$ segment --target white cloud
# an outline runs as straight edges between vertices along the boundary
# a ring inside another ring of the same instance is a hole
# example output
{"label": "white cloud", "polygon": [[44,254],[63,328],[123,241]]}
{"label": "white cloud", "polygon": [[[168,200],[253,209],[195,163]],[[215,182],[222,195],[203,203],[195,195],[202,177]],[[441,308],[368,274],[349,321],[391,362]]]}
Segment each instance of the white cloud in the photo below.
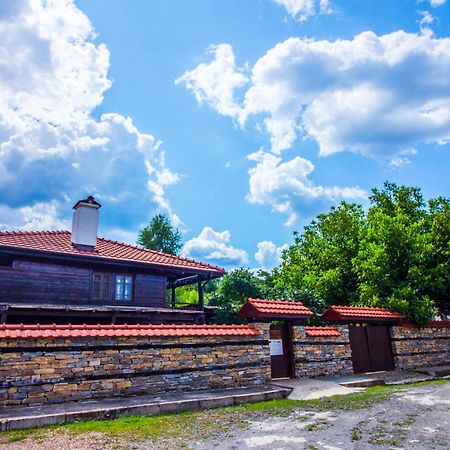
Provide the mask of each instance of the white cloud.
{"label": "white cloud", "polygon": [[442,5],[446,3],[447,0],[429,0],[431,6],[433,7],[437,7]]}
{"label": "white cloud", "polygon": [[304,22],[312,16],[319,14],[328,14],[332,12],[329,0],[275,0],[276,3],[283,6],[288,14],[294,19],[300,22]]}
{"label": "white cloud", "polygon": [[433,23],[434,22],[434,18],[429,11],[418,11],[418,12],[421,16],[421,18],[419,22],[421,34],[431,36],[429,37],[433,36],[434,32],[433,31],[430,27]]}
{"label": "white cloud", "polygon": [[283,162],[281,157],[263,151],[259,151],[248,156],[250,160],[256,161],[256,166],[249,170],[249,192],[246,199],[252,204],[269,204],[275,211],[288,215],[286,225],[290,226],[295,224],[300,215],[309,215],[311,204],[321,200],[335,201],[341,199],[357,199],[366,198],[367,192],[357,187],[339,187],[335,186],[329,187],[314,184],[308,177],[314,171],[314,166],[311,161],[298,156],[289,161]]}
{"label": "white cloud", "polygon": [[183,256],[197,259],[206,260],[219,266],[234,267],[247,264],[249,260],[247,252],[241,249],[236,248],[231,245],[231,233],[227,230],[221,232],[215,231],[212,227],[206,226],[202,230],[199,236],[192,238],[185,243],[182,252]]}
{"label": "white cloud", "polygon": [[[11,208],[5,205],[0,205],[0,231],[9,231],[12,229],[25,231],[38,230],[48,230],[69,229],[69,221],[60,218],[60,203],[55,200],[43,203],[36,203],[31,206],[25,206],[17,208]],[[13,227],[6,221],[11,221],[15,224]]]}
{"label": "white cloud", "polygon": [[157,209],[172,215],[169,203],[165,197],[165,188],[178,181],[178,176],[168,169],[159,142],[151,135],[138,130],[131,119],[115,113],[106,113],[96,120],[91,114],[103,101],[104,92],[112,85],[108,78],[109,52],[105,45],[95,43],[95,33],[88,19],[71,0],[53,2],[30,0],[2,3],[0,15],[0,221],[3,227],[38,228],[59,228],[70,215],[72,202],[91,192],[100,202],[108,204],[101,211],[113,228],[137,228]]}
{"label": "white cloud", "polygon": [[257,244],[257,251],[255,254],[255,259],[261,268],[265,270],[270,270],[279,265],[281,260],[282,251],[288,248],[288,245],[286,244],[278,248],[272,241],[262,241]]}
{"label": "white cloud", "polygon": [[185,72],[175,83],[185,83],[187,89],[191,90],[195,95],[196,99],[200,104],[206,103],[225,116],[237,117],[240,112],[240,107],[235,99],[235,90],[245,85],[249,80],[242,69],[236,66],[234,54],[230,45],[226,44],[211,46],[208,50],[208,54],[213,54],[213,60],[208,64],[202,63],[193,70]]}
{"label": "white cloud", "polygon": [[411,160],[405,155],[413,155],[417,154],[417,150],[415,149],[408,149],[401,152],[389,161],[389,166],[396,168],[406,166],[411,164]]}
{"label": "white cloud", "polygon": [[[331,41],[302,38],[290,38],[278,44],[258,60],[251,69],[250,81],[242,102],[238,105],[234,99],[232,108],[220,108],[220,112],[239,120],[242,127],[251,115],[264,125],[270,139],[272,152],[278,154],[294,145],[299,137],[312,138],[318,143],[321,155],[329,155],[337,152],[348,151],[390,159],[395,155],[420,143],[447,143],[450,138],[450,38],[435,38],[427,26],[421,34],[398,31],[380,36],[370,31],[359,34],[352,39]],[[221,90],[210,90],[206,76],[201,78],[201,93],[214,92],[214,95],[203,94],[201,99],[217,110],[222,103],[228,104],[235,88],[227,80],[243,71],[234,65],[233,49],[227,47],[227,59],[232,61],[222,80],[220,71],[215,71],[214,86],[227,85],[226,95],[222,101]],[[221,62],[217,53],[210,64],[198,66],[204,70]],[[197,68],[189,72],[191,84],[195,82]]]}

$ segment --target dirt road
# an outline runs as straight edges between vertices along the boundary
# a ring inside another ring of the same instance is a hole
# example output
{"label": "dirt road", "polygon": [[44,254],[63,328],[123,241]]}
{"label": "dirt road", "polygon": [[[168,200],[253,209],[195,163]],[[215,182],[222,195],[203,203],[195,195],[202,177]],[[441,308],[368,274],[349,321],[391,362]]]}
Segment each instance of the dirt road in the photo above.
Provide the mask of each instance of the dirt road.
{"label": "dirt road", "polygon": [[342,411],[338,410],[314,412],[295,410],[287,418],[271,417],[251,422],[247,430],[237,429],[231,430],[227,435],[213,438],[201,443],[193,444],[192,448],[200,450],[263,449],[326,449],[330,450],[371,449],[386,449],[397,448],[430,450],[450,448],[450,383],[443,385],[431,385],[422,387],[410,388],[403,392],[394,394],[390,399],[367,408],[353,411]]}

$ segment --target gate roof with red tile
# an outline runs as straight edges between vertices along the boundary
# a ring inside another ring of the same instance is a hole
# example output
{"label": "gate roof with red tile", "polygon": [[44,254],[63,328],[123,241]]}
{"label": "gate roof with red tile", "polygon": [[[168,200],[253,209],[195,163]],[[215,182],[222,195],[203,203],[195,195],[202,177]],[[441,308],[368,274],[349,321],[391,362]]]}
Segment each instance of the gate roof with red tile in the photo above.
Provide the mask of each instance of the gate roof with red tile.
{"label": "gate roof with red tile", "polygon": [[338,337],[342,335],[336,327],[328,326],[306,326],[305,328],[305,332],[307,336],[312,337]]}
{"label": "gate roof with red tile", "polygon": [[100,261],[112,261],[126,263],[133,263],[160,266],[173,269],[206,272],[220,277],[224,272],[222,268],[190,259],[163,253],[137,246],[123,243],[103,238],[97,238],[97,243],[94,250],[82,250],[75,247],[71,241],[71,233],[67,231],[37,231],[35,232],[0,232],[0,248],[15,249],[32,252],[41,252],[47,255],[61,255],[73,257],[88,257]]}
{"label": "gate roof with red tile", "polygon": [[284,319],[290,320],[305,319],[312,317],[313,313],[300,302],[295,302],[276,300],[257,299],[249,298],[247,302],[242,307],[238,313],[239,317],[251,319],[267,319],[269,320]]}
{"label": "gate roof with red tile", "polygon": [[322,320],[332,322],[400,322],[404,317],[399,313],[392,312],[386,308],[382,308],[353,306],[345,306],[333,305],[326,310],[321,316]]}
{"label": "gate roof with red tile", "polygon": [[167,324],[161,325],[51,325],[15,325],[3,325],[0,325],[0,339],[41,338],[115,337],[198,337],[219,336],[259,336],[260,332],[250,325],[171,325]]}

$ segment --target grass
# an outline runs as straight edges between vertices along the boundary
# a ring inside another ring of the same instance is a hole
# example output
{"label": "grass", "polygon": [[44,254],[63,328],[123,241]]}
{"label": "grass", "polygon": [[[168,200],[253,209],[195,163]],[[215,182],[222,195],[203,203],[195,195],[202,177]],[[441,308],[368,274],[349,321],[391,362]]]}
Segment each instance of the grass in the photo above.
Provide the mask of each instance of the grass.
{"label": "grass", "polygon": [[353,428],[351,437],[352,441],[357,441],[361,440],[362,436],[362,432],[360,428],[356,427],[354,428]]}
{"label": "grass", "polygon": [[325,429],[327,427],[328,421],[323,419],[322,419],[315,422],[308,424],[306,428],[309,432],[321,431]]}
{"label": "grass", "polygon": [[[294,400],[284,399],[215,409],[154,416],[133,416],[110,420],[92,420],[25,430],[5,432],[0,434],[0,444],[20,441],[28,438],[39,439],[46,433],[66,433],[73,436],[91,432],[100,433],[108,437],[129,439],[131,435],[136,440],[156,440],[162,438],[181,438],[188,440],[200,436],[207,438],[215,434],[226,432],[232,427],[247,428],[250,419],[272,416],[288,416],[295,410],[318,411],[339,410],[346,411],[362,409],[385,400],[397,392],[401,392],[409,387],[424,386],[432,384],[444,384],[449,380],[434,380],[425,382],[413,383],[402,385],[385,385],[373,386],[356,393],[313,400]],[[400,425],[409,426],[412,416]],[[355,427],[352,433],[352,439],[358,435]]]}

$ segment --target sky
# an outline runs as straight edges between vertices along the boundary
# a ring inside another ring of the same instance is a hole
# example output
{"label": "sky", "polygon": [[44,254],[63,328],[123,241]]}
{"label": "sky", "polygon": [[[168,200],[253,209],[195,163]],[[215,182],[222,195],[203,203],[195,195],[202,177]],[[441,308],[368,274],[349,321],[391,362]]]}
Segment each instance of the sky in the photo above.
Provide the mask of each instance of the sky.
{"label": "sky", "polygon": [[70,229],[73,203],[92,194],[101,203],[99,235],[134,244],[138,233],[157,213],[167,214],[184,235],[183,255],[226,267],[271,268],[278,263],[282,250],[293,241],[292,233],[342,200],[368,205],[370,190],[388,181],[421,187],[426,198],[450,195],[450,0],[132,0],[0,0],[0,230],[37,230]]}

